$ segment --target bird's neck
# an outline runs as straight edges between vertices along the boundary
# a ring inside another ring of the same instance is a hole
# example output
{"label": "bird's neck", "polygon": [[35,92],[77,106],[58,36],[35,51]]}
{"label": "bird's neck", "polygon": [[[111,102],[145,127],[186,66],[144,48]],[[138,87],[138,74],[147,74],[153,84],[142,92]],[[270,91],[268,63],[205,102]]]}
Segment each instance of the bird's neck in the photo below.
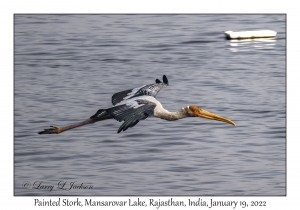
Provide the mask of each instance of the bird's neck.
{"label": "bird's neck", "polygon": [[165,110],[160,110],[162,111],[158,113],[157,117],[170,121],[178,120],[183,118],[190,117],[190,115],[188,111],[188,107],[185,107],[181,109],[176,112],[168,112],[170,111],[163,109]]}

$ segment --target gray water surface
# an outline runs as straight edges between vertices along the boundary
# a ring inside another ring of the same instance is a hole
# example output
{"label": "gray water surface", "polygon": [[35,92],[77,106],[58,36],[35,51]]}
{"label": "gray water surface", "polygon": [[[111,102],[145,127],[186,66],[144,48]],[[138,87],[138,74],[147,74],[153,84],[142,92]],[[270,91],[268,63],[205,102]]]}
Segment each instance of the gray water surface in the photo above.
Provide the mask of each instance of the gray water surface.
{"label": "gray water surface", "polygon": [[[286,195],[286,189],[286,32],[286,15],[20,15],[15,15],[14,60],[14,101],[14,195],[183,195]],[[172,122],[152,118],[139,122],[136,126],[118,135],[117,131],[121,123],[114,120],[108,120],[74,129],[58,135],[40,135],[36,133],[52,125],[63,126],[88,118],[101,108],[111,107],[111,96],[116,92],[153,83],[157,77],[161,79],[164,74],[168,77],[170,85],[159,93],[157,98],[167,110],[174,111],[188,105],[196,105],[211,112],[227,117],[235,122],[237,126],[205,119],[188,118]],[[267,29],[279,32],[275,39],[242,40],[235,41],[225,40],[223,31],[255,30]],[[72,181],[77,185],[92,186],[92,189],[79,189],[63,190],[57,188],[59,181],[66,189]],[[55,186],[51,191],[46,186]]]}

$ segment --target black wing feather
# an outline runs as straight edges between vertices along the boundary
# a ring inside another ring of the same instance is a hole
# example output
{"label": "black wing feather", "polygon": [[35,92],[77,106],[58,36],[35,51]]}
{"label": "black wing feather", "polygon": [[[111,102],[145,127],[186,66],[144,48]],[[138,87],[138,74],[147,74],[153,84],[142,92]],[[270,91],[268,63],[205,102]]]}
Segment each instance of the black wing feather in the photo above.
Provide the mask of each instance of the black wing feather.
{"label": "black wing feather", "polygon": [[131,93],[133,89],[129,89],[129,90],[122,91],[114,94],[112,97],[112,104],[114,105],[124,100],[125,97],[128,96],[128,93]]}
{"label": "black wing feather", "polygon": [[146,95],[154,97],[156,97],[156,96],[161,89],[169,85],[167,77],[164,74],[163,78],[163,82],[162,82],[158,79],[156,79],[156,83],[148,85],[143,86],[139,89],[135,88],[123,91],[116,93],[112,96],[112,104],[115,105],[118,103],[119,103],[124,100],[128,100],[128,99],[140,96]]}
{"label": "black wing feather", "polygon": [[158,79],[157,78],[155,82],[158,83],[163,83]]}
{"label": "black wing feather", "polygon": [[163,82],[168,85],[169,85],[169,83],[167,78],[164,74],[163,77]]}
{"label": "black wing feather", "polygon": [[144,100],[137,99],[136,102],[141,106],[137,108],[131,107],[125,104],[124,104],[114,107],[107,109],[107,111],[110,115],[110,116],[119,121],[124,121],[124,122],[120,127],[118,130],[118,134],[119,133],[123,130],[124,131],[131,127],[135,126],[140,120],[144,120],[145,119],[149,116],[153,116],[154,114],[154,109],[156,105],[155,103]]}

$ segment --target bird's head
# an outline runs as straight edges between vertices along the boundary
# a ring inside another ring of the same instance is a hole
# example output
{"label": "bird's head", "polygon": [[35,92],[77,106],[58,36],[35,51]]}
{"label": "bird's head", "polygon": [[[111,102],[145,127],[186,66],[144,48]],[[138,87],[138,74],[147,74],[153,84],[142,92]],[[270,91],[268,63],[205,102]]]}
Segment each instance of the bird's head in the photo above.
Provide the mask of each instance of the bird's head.
{"label": "bird's head", "polygon": [[213,120],[221,121],[231,124],[235,126],[235,123],[232,121],[226,118],[215,114],[202,109],[194,105],[190,105],[192,106],[189,106],[189,110],[191,111],[192,116],[196,117],[205,118]]}

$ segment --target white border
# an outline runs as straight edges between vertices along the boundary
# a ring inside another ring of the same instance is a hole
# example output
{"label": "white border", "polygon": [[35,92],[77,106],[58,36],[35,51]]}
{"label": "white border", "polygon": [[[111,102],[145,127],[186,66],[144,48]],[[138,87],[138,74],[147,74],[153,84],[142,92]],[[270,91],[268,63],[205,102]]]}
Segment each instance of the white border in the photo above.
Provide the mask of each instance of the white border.
{"label": "white border", "polygon": [[[287,120],[287,197],[215,197],[216,200],[245,200],[249,202],[252,200],[267,200],[267,207],[260,207],[260,209],[284,209],[282,208],[296,209],[299,205],[298,199],[299,183],[299,144],[300,140],[297,130],[299,126],[296,120],[300,109],[298,100],[300,95],[297,86],[299,83],[299,65],[297,61],[299,58],[299,19],[298,4],[288,3],[285,1],[272,1],[268,0],[260,1],[256,0],[248,1],[235,0],[227,1],[171,1],[153,0],[149,1],[133,0],[108,0],[78,1],[64,1],[60,0],[44,1],[31,0],[27,1],[16,0],[1,2],[0,22],[1,26],[1,73],[0,77],[1,81],[1,129],[2,133],[1,138],[1,183],[0,187],[1,199],[1,206],[11,209],[20,208],[31,209],[34,205],[34,197],[14,197],[13,194],[13,105],[13,14],[16,13],[287,13],[287,79],[287,107],[288,113]],[[117,199],[119,197],[103,197],[107,200]],[[45,199],[54,199],[57,197],[45,197]],[[76,197],[66,197],[69,199],[76,199]],[[182,197],[183,200],[187,200],[187,197]],[[147,200],[146,196],[140,198]],[[80,197],[82,201],[86,197]],[[58,207],[64,209],[69,207]],[[179,196],[174,198],[179,200]],[[210,197],[205,197],[205,199],[210,199]],[[223,208],[213,208],[216,209],[225,209]],[[124,199],[127,197],[123,197],[119,199]],[[166,199],[165,196],[160,199]]]}

